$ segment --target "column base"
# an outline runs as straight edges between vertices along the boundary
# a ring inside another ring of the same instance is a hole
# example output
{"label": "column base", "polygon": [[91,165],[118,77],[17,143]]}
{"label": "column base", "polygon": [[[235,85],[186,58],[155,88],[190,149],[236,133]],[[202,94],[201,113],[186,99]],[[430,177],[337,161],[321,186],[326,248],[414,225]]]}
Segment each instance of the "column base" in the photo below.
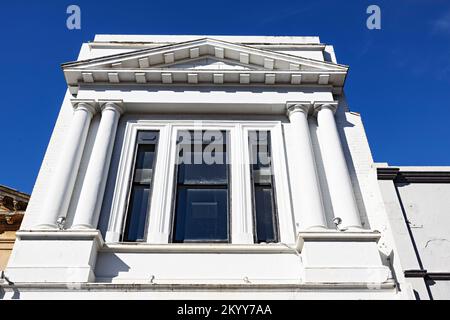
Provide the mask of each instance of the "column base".
{"label": "column base", "polygon": [[53,231],[47,230],[45,231],[18,231],[16,235],[17,238],[13,252],[5,272],[10,280],[15,283],[21,283],[25,282],[32,283],[42,282],[57,283],[64,283],[73,282],[82,283],[95,281],[94,270],[98,251],[103,243],[99,230],[79,231]]}
{"label": "column base", "polygon": [[92,225],[84,224],[78,224],[76,225],[72,225],[70,228],[70,230],[94,230],[96,229],[91,226]]}
{"label": "column base", "polygon": [[304,265],[304,283],[369,283],[375,286],[382,284],[392,277],[390,269],[383,265],[377,244],[381,233],[372,231],[337,231],[331,230],[322,232],[314,232],[308,231],[299,233],[297,244],[297,248],[302,254]]}
{"label": "column base", "polygon": [[48,223],[50,224],[41,224],[33,227],[33,229],[38,230],[59,230],[59,229],[56,224],[52,224]]}
{"label": "column base", "polygon": [[321,225],[317,225],[315,226],[311,226],[306,228],[305,231],[309,232],[313,231],[322,232],[327,232],[329,229],[325,226]]}

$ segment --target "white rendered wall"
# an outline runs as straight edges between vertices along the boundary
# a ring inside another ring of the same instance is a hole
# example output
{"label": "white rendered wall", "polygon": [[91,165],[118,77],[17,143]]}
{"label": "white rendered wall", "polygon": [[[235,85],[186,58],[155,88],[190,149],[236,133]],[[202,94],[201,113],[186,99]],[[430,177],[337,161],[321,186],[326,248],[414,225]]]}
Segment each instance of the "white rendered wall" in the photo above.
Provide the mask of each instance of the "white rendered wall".
{"label": "white rendered wall", "polygon": [[430,183],[412,183],[408,184],[398,184],[398,188],[411,228],[424,268],[431,272],[450,272],[450,188],[450,184]]}
{"label": "white rendered wall", "polygon": [[[417,270],[424,269],[431,273],[436,272],[450,273],[450,232],[448,227],[450,222],[449,210],[450,206],[450,183],[403,183],[390,180],[380,180],[379,182],[385,204],[395,235],[395,241],[401,253],[397,260],[401,263],[402,270]],[[412,284],[418,298],[428,300],[429,296],[426,286],[427,284],[433,299],[450,299],[449,281],[441,280],[435,280],[424,282],[424,278],[407,278],[408,282]],[[400,167],[401,172],[414,171],[422,172],[431,171],[448,171],[448,168],[430,167]],[[417,249],[416,253],[413,244],[413,240]]]}

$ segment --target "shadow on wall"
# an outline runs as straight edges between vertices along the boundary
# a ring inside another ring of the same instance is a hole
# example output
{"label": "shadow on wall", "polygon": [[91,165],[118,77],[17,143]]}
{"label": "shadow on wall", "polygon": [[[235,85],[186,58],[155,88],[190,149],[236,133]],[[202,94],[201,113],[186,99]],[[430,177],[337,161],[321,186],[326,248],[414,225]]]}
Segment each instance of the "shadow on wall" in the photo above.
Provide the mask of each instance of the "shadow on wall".
{"label": "shadow on wall", "polygon": [[97,259],[95,270],[96,277],[98,277],[97,282],[112,282],[113,279],[119,276],[120,273],[129,272],[130,268],[120,257],[113,253],[107,253],[99,255]]}
{"label": "shadow on wall", "polygon": [[348,106],[344,105],[337,109],[337,115],[336,120],[338,132],[340,137],[343,150],[349,171],[358,209],[360,214],[361,221],[365,229],[370,229],[370,225],[365,207],[366,205],[362,196],[362,192],[360,184],[356,174],[356,169],[349,147],[349,142],[345,134],[345,128],[352,128],[356,126],[352,123],[347,120],[347,115],[345,112],[347,107]]}

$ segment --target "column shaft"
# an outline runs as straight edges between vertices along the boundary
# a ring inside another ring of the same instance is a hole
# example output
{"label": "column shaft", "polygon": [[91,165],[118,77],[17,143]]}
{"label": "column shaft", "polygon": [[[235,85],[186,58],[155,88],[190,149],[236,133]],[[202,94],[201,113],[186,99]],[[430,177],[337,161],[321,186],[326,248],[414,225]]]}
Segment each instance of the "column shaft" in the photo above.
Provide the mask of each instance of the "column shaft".
{"label": "column shaft", "polygon": [[59,217],[65,217],[67,213],[68,208],[74,187],[90,124],[92,118],[96,110],[91,104],[82,102],[76,105],[69,131],[64,141],[56,169],[54,172],[50,187],[47,193],[45,202],[42,208],[41,214],[38,220],[36,227],[40,229],[57,229],[56,222]]}
{"label": "column shaft", "polygon": [[293,136],[295,143],[293,150],[294,159],[294,168],[290,173],[290,177],[293,188],[293,201],[296,220],[302,230],[313,229],[323,229],[327,226],[315,161],[308,123],[308,113],[311,106],[308,102],[304,104],[295,104],[288,107],[288,115],[291,122]]}
{"label": "column shaft", "polygon": [[334,116],[335,106],[326,104],[320,104],[317,109],[317,118],[319,129],[321,149],[326,176],[334,213],[334,216],[342,219],[342,226],[348,228],[361,228],[361,223],[352,185],[347,165],[340,140]]}
{"label": "column shaft", "polygon": [[97,227],[101,206],[104,194],[111,158],[118,122],[122,111],[120,107],[114,103],[108,102],[103,106],[101,118],[93,149],[86,173],[79,199],[73,223],[71,229],[96,229]]}

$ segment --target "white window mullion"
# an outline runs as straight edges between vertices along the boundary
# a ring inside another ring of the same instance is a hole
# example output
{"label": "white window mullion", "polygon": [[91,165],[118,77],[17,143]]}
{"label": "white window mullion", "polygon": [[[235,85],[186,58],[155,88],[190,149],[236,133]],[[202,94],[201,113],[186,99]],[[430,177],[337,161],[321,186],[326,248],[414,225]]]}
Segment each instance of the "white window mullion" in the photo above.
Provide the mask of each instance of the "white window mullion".
{"label": "white window mullion", "polygon": [[275,192],[277,203],[277,208],[279,223],[279,235],[281,243],[287,243],[291,244],[295,243],[295,227],[293,221],[293,215],[290,197],[290,192],[288,182],[288,177],[285,153],[285,147],[281,124],[277,124],[272,131],[272,160],[275,183]]}
{"label": "white window mullion", "polygon": [[233,131],[232,129],[231,148],[231,197],[232,243],[235,244],[249,244],[253,243],[251,200],[251,194],[249,178],[248,161],[245,161],[248,157],[247,145],[245,141],[246,135],[243,131],[242,125],[237,124]]}
{"label": "white window mullion", "polygon": [[166,244],[169,240],[169,234],[166,227],[167,220],[166,205],[167,194],[170,193],[170,185],[169,181],[172,164],[171,160],[172,146],[174,145],[171,132],[172,126],[168,125],[163,128],[161,128],[160,133],[159,143],[156,156],[157,156],[155,170],[151,204],[149,214],[149,220],[147,234],[147,242],[157,244]]}

